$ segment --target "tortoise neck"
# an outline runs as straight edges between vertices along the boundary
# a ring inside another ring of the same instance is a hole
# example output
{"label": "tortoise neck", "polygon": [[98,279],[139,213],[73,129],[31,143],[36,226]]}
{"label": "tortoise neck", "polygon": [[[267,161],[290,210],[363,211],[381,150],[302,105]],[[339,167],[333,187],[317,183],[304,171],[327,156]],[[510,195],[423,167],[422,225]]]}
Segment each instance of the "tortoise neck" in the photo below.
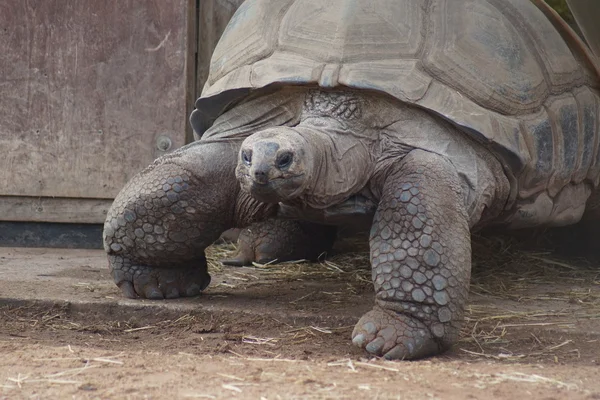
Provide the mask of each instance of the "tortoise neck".
{"label": "tortoise neck", "polygon": [[306,140],[308,152],[312,157],[310,170],[300,196],[302,201],[313,208],[326,208],[345,200],[362,189],[370,179],[374,168],[374,154],[373,149],[376,142],[377,132],[369,132],[358,123],[352,124],[345,123],[333,117],[311,117],[303,120],[294,130]]}

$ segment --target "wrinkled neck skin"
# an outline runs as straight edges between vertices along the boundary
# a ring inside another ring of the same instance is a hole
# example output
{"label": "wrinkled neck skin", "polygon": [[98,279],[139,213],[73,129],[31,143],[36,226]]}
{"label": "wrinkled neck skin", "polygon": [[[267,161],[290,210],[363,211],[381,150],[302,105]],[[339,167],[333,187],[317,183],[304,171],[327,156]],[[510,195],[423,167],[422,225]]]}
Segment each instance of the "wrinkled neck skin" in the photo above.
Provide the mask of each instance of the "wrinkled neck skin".
{"label": "wrinkled neck skin", "polygon": [[[374,164],[374,146],[376,142],[377,132],[367,132],[369,129],[356,122],[352,124],[341,122],[332,117],[310,116],[293,129],[303,138],[306,144],[306,154],[310,154],[310,162],[307,166],[304,184],[290,198],[290,204],[306,206],[321,209],[334,205],[348,198],[362,189],[372,176]],[[368,137],[358,137],[352,133],[357,130]]]}
{"label": "wrinkled neck skin", "polygon": [[197,210],[199,214],[198,220],[202,222],[205,243],[208,247],[224,230],[234,227],[244,227],[256,221],[260,221],[275,215],[277,211],[277,205],[263,203],[254,199],[247,193],[241,191],[235,177],[234,173],[240,142],[212,141],[206,141],[200,140],[187,145],[170,154],[157,159],[154,164],[160,164],[173,163],[187,171],[193,178],[195,182],[195,200],[202,208]]}
{"label": "wrinkled neck skin", "polygon": [[415,148],[438,154],[446,158],[455,169],[461,183],[463,196],[471,227],[481,227],[498,216],[506,205],[510,186],[499,160],[486,148],[445,120],[429,112],[374,93],[363,92],[314,90],[307,94],[300,123],[293,129],[308,138],[307,142],[312,143],[312,154],[321,154],[321,159],[315,160],[314,175],[299,197],[300,201],[286,201],[282,203],[295,207],[302,214],[301,208],[328,209],[324,214],[318,214],[321,222],[329,223],[328,218],[336,221],[343,220],[345,215],[351,225],[356,218],[356,214],[364,214],[364,208],[353,206],[353,195],[358,194],[377,204],[381,196],[380,192],[391,166],[399,162]]}

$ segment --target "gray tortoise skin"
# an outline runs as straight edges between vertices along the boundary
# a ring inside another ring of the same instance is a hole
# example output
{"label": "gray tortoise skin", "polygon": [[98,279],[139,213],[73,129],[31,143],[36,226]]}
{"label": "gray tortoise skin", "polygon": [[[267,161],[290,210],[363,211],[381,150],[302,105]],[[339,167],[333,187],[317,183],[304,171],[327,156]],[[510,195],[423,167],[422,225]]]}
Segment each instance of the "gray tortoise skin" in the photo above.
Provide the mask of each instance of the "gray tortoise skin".
{"label": "gray tortoise skin", "polygon": [[493,223],[511,228],[566,225],[578,222],[590,205],[600,177],[600,105],[598,67],[584,44],[538,0],[375,0],[370,2],[301,0],[248,0],[236,12],[215,50],[207,83],[190,119],[198,141],[160,158],[131,180],[115,200],[105,223],[104,241],[113,278],[126,296],[156,299],[196,295],[209,285],[204,249],[229,228],[251,226],[234,264],[244,264],[257,257],[284,260],[292,254],[317,254],[331,246],[329,225],[370,224],[371,261],[376,305],[358,321],[351,341],[371,354],[392,359],[413,359],[445,352],[458,338],[468,292],[471,264],[470,233]]}

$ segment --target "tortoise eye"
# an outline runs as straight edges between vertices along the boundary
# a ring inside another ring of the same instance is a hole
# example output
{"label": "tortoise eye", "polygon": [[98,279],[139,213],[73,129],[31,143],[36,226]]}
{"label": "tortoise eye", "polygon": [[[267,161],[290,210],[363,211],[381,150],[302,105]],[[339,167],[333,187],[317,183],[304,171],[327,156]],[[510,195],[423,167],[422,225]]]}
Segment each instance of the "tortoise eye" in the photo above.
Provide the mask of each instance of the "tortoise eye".
{"label": "tortoise eye", "polygon": [[251,165],[252,159],[252,153],[245,150],[243,150],[241,155],[242,159],[243,162],[247,165]]}
{"label": "tortoise eye", "polygon": [[286,152],[277,157],[277,167],[280,169],[284,169],[290,166],[293,160],[293,154],[290,152]]}

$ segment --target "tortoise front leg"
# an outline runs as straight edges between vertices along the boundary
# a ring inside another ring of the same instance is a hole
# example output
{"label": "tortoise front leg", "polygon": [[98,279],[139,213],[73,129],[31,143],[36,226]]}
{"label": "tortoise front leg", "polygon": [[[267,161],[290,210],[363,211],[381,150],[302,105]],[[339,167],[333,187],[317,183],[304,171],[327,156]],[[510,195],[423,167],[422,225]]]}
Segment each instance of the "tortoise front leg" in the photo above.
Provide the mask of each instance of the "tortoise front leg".
{"label": "tortoise front leg", "polygon": [[241,234],[243,252],[231,262],[243,265],[258,261],[316,258],[322,252],[330,248],[335,236],[335,228],[311,226],[313,224],[295,221],[262,220],[276,214],[277,205],[261,203],[240,192],[234,173],[239,147],[235,142],[205,142],[199,141],[158,159],[153,164],[137,175],[119,193],[109,211],[104,226],[104,247],[108,254],[109,268],[114,281],[126,297],[158,299],[198,295],[210,282],[204,250],[215,241],[224,230],[236,226],[251,226]]}
{"label": "tortoise front leg", "polygon": [[237,195],[233,172],[238,149],[227,143],[210,143],[195,142],[173,153],[160,158],[130,181],[118,195],[108,213],[104,228],[104,245],[107,252],[112,277],[124,295],[131,298],[142,297],[153,299],[171,298],[198,295],[210,283],[204,249],[219,237],[220,233],[233,225],[233,211]]}
{"label": "tortoise front leg", "polygon": [[354,343],[372,354],[390,359],[411,359],[424,357],[443,352],[457,341],[468,294],[471,264],[470,232],[458,175],[451,163],[441,156],[421,150],[413,150],[399,163],[392,167],[385,179],[380,202],[374,219],[370,237],[372,272],[376,295],[376,304],[373,310],[364,315],[357,324],[352,335]]}

